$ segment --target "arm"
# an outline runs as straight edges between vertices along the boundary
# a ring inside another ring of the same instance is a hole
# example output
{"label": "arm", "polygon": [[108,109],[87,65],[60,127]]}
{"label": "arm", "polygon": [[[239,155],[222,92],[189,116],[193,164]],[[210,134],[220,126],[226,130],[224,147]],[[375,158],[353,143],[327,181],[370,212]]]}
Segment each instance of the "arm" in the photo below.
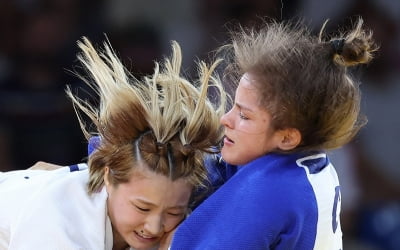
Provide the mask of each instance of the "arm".
{"label": "arm", "polygon": [[224,161],[220,155],[210,155],[205,158],[204,162],[207,169],[209,179],[214,190],[218,189],[221,186],[234,175],[237,171],[237,166],[234,166],[229,164]]}
{"label": "arm", "polygon": [[224,162],[220,155],[214,154],[210,154],[204,157],[204,164],[207,170],[208,176],[208,188],[203,188],[196,190],[193,196],[195,198],[190,206],[192,210],[193,210],[211,195],[232,177],[237,171],[237,167]]}
{"label": "arm", "polygon": [[33,165],[33,166],[27,169],[32,170],[53,170],[63,167],[63,166],[58,165],[44,162],[40,161],[39,161]]}

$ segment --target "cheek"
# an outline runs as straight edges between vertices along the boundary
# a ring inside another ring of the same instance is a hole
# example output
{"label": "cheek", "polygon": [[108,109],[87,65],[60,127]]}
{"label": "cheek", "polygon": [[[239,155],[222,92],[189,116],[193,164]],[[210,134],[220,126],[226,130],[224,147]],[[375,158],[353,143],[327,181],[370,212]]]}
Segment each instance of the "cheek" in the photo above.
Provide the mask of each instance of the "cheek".
{"label": "cheek", "polygon": [[250,123],[244,120],[239,119],[234,122],[234,129],[232,130],[236,131],[237,136],[239,136],[245,139],[247,136],[252,134],[253,133],[253,129]]}
{"label": "cheek", "polygon": [[237,127],[236,128],[236,135],[237,137],[235,139],[242,144],[247,144],[245,145],[250,146],[264,139],[264,134],[261,129],[256,127],[248,122],[239,122]]}
{"label": "cheek", "polygon": [[174,229],[184,218],[185,217],[178,217],[167,215],[165,220],[164,229],[167,233],[168,232]]}
{"label": "cheek", "polygon": [[268,138],[268,135],[264,132],[258,132],[260,133],[246,134],[242,135],[243,140],[244,148],[245,146],[244,152],[248,152],[249,155],[258,156],[262,154],[265,150],[265,149],[269,147],[269,142],[270,138]]}
{"label": "cheek", "polygon": [[139,217],[132,206],[132,205],[121,199],[118,199],[118,197],[114,197],[110,196],[108,200],[108,213],[112,224],[118,228],[122,226],[132,224],[141,219],[137,217]]}

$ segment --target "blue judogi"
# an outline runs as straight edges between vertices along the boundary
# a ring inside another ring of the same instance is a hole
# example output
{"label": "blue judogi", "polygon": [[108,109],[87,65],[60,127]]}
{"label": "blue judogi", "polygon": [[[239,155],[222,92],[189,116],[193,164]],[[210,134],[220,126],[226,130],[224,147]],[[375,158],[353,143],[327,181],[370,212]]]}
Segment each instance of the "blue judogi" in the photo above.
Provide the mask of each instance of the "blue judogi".
{"label": "blue judogi", "polygon": [[324,153],[312,153],[308,154],[268,154],[240,167],[230,166],[217,161],[211,167],[209,162],[211,180],[221,186],[221,179],[225,183],[193,211],[191,215],[180,225],[175,233],[171,247],[172,250],[197,249],[201,250],[212,249],[247,250],[258,249],[280,249],[284,250],[293,249],[299,250],[306,249],[342,249],[342,234],[339,221],[340,205],[340,190],[337,175],[335,170]]}

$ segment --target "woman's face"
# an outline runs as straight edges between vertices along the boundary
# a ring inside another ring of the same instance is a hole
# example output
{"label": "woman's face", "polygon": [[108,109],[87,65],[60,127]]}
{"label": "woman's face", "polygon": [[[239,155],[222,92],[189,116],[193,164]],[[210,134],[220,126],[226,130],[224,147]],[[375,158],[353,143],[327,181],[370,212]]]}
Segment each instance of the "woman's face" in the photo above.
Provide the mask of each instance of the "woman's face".
{"label": "woman's face", "polygon": [[249,73],[245,73],[240,80],[235,96],[235,103],[231,110],[221,117],[221,123],[225,128],[225,133],[224,144],[222,150],[222,158],[227,162],[234,165],[243,165],[277,148],[281,139],[279,132],[275,131],[271,123],[271,116],[267,110],[260,107],[259,102],[260,98],[258,95],[258,91],[254,83],[255,79],[253,75]]}
{"label": "woman's face", "polygon": [[108,214],[113,228],[114,244],[126,242],[131,247],[138,249],[147,249],[157,245],[164,234],[174,229],[185,217],[192,188],[184,179],[180,179],[173,181],[162,175],[153,172],[144,167],[139,170],[141,172],[132,174],[129,182],[119,184],[116,186],[111,185],[108,180],[108,167],[106,170],[105,179],[108,196],[107,207],[108,205]]}

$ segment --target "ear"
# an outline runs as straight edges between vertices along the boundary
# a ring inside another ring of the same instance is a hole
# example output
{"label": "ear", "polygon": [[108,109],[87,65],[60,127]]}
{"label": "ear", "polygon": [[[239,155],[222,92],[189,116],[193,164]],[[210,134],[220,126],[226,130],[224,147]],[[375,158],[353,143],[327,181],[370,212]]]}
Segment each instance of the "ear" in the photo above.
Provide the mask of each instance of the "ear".
{"label": "ear", "polygon": [[280,135],[280,139],[278,143],[278,148],[281,150],[286,151],[291,150],[297,147],[300,143],[302,138],[301,139],[301,134],[299,130],[295,128],[286,128],[279,131]]}

